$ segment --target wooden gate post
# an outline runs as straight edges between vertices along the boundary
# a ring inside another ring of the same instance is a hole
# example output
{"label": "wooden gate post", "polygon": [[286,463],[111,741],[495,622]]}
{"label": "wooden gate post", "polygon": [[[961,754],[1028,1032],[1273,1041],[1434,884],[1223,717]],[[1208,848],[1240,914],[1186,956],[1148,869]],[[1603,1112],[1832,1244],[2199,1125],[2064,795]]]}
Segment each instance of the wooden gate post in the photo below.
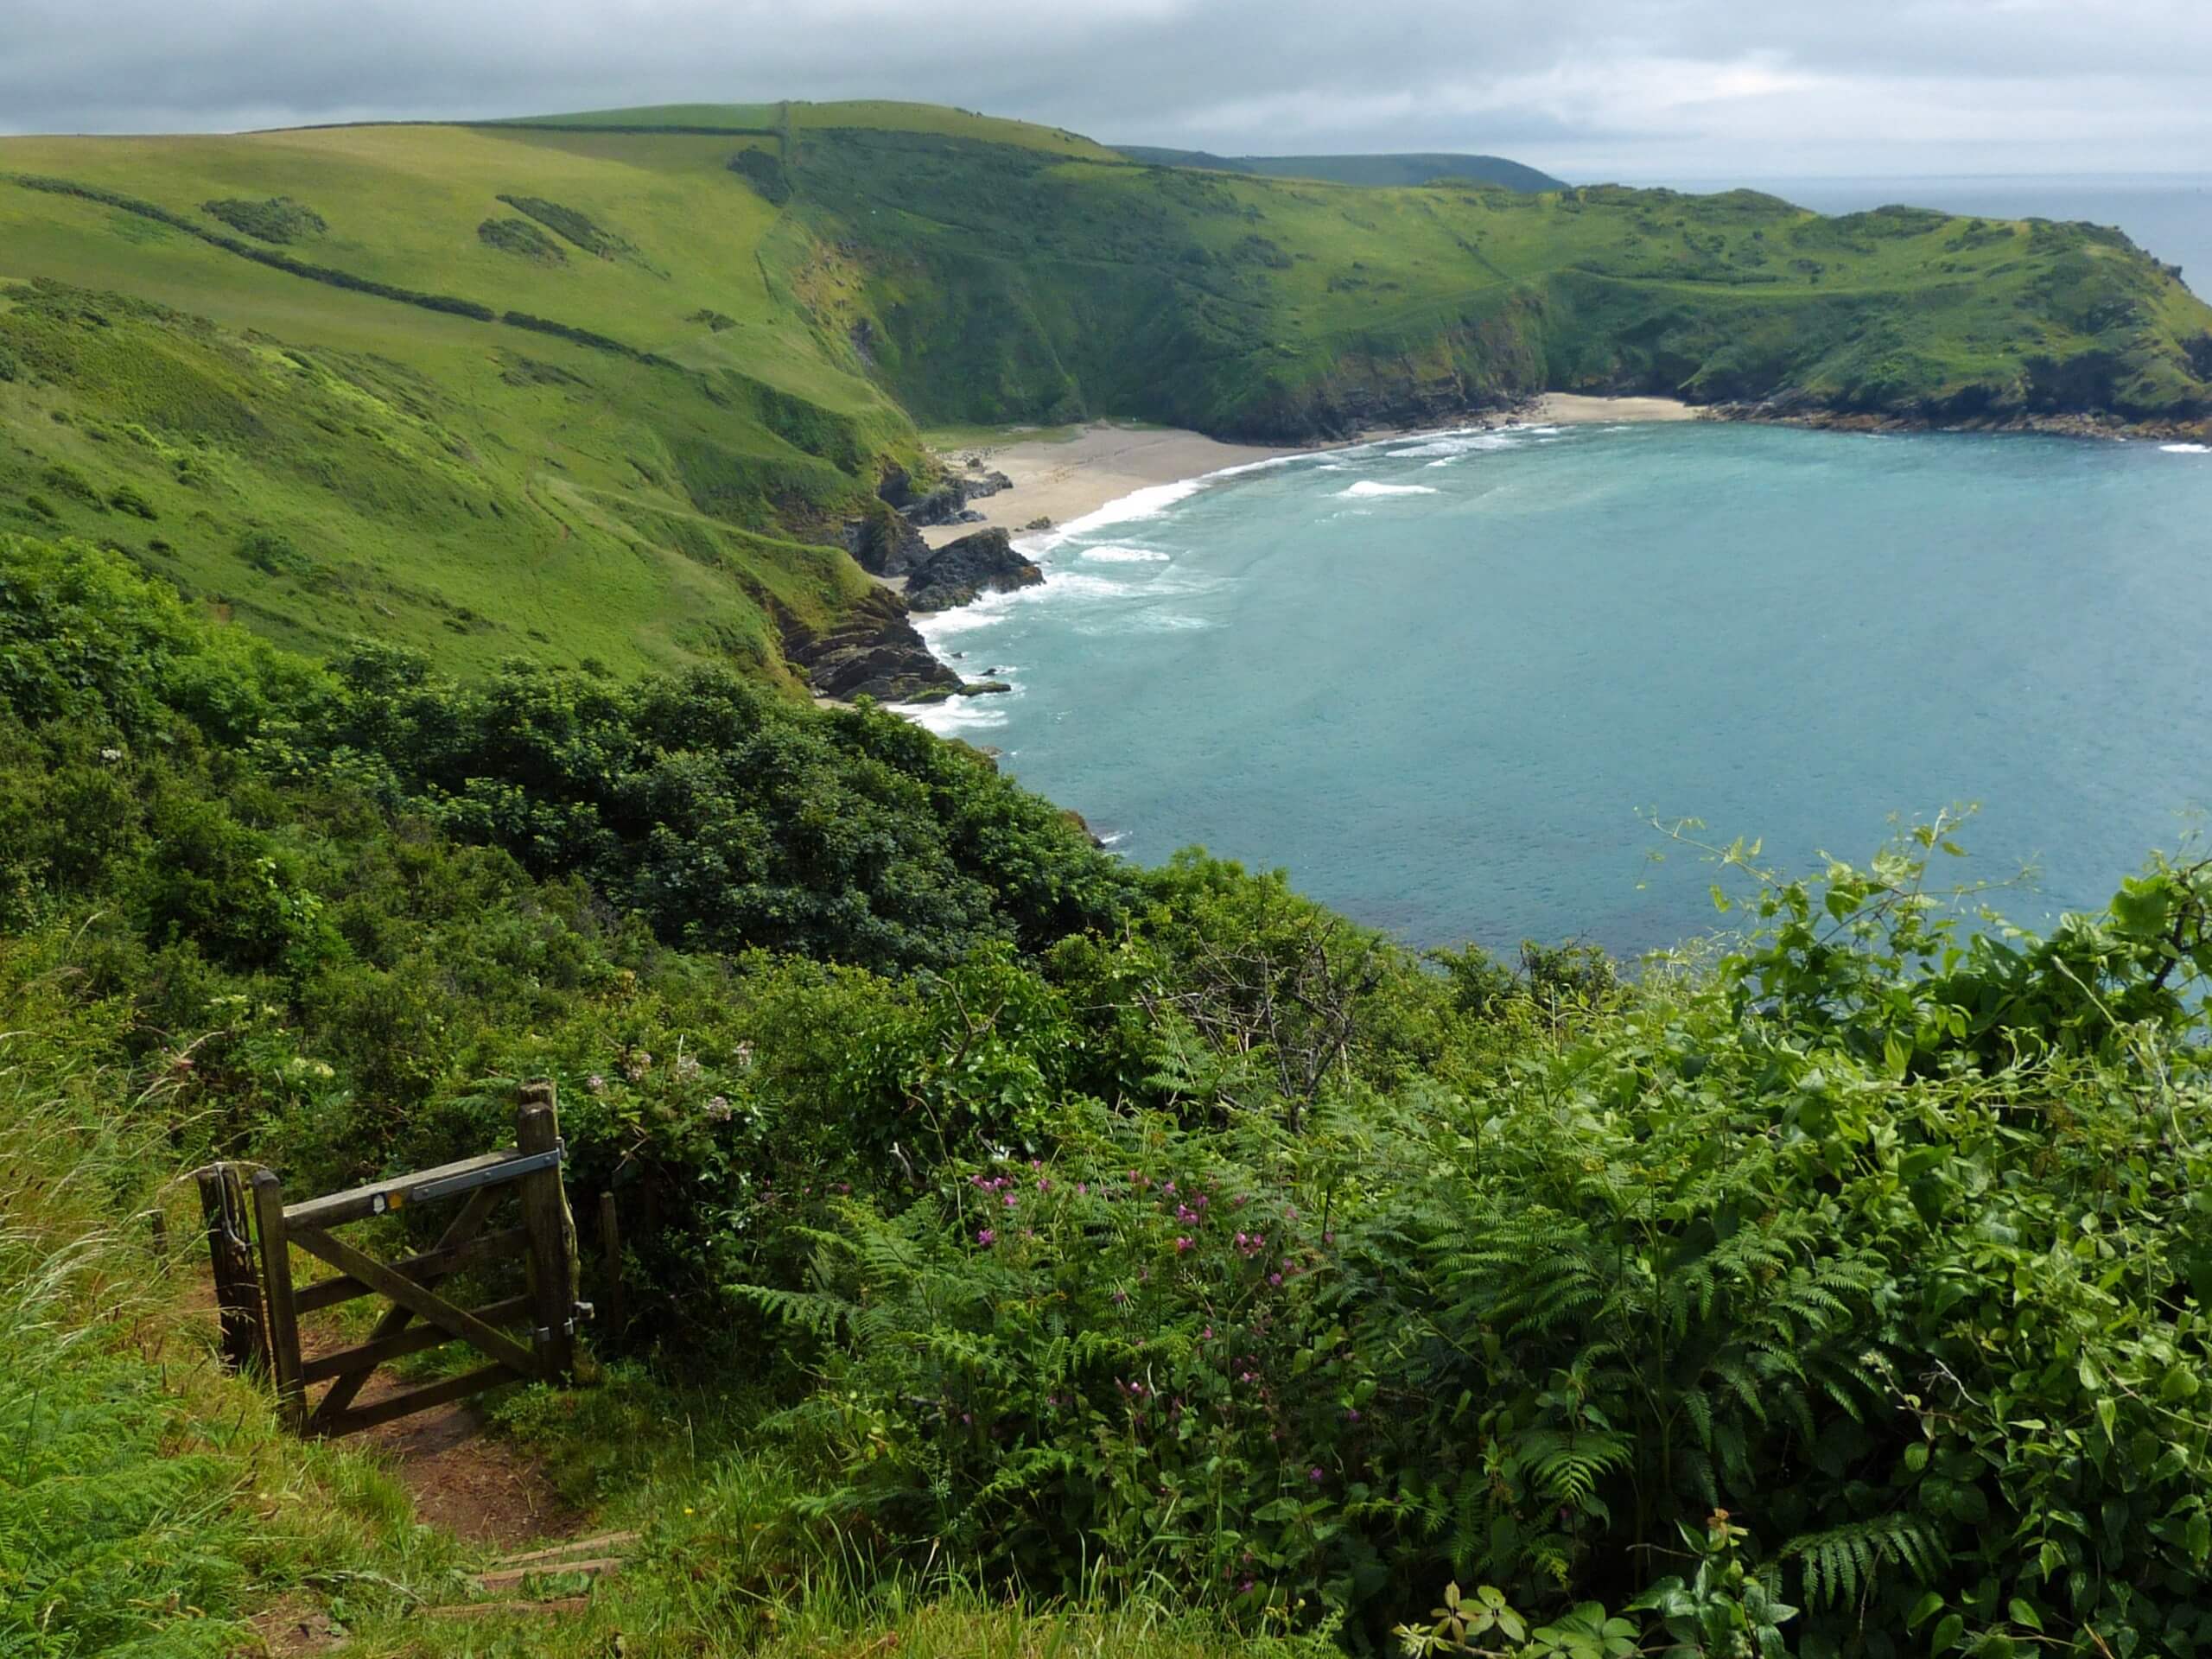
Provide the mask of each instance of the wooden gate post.
{"label": "wooden gate post", "polygon": [[236,1373],[256,1366],[267,1369],[268,1351],[261,1286],[249,1242],[251,1235],[245,1189],[235,1165],[222,1163],[199,1171],[196,1177],[203,1208],[219,1318],[221,1351],[226,1369]]}
{"label": "wooden gate post", "polygon": [[623,1278],[623,1263],[616,1198],[612,1189],[601,1191],[598,1201],[598,1230],[604,1269],[604,1317],[596,1322],[614,1336],[626,1329],[626,1306]]}
{"label": "wooden gate post", "polygon": [[285,1216],[281,1179],[273,1172],[264,1168],[253,1179],[253,1198],[268,1312],[267,1330],[270,1363],[281,1418],[295,1433],[303,1431],[305,1421],[302,1361],[289,1255],[289,1230]]}
{"label": "wooden gate post", "polygon": [[[573,1379],[576,1249],[573,1225],[565,1200],[558,1162],[521,1178],[518,1196],[529,1238],[527,1261],[536,1350],[545,1382],[564,1384]],[[518,1120],[517,1151],[525,1155],[558,1151],[560,1144],[555,1085],[541,1079],[523,1086]]]}

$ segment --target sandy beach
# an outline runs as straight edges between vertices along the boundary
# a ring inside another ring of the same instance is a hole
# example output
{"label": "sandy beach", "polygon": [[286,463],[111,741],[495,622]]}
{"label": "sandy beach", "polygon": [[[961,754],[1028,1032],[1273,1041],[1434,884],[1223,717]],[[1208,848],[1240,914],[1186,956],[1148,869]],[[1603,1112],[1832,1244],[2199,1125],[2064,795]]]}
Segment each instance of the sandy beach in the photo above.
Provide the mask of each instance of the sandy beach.
{"label": "sandy beach", "polygon": [[1681,422],[1712,418],[1707,410],[1675,399],[1659,397],[1605,397],[1565,393],[1545,393],[1537,397],[1516,418],[1560,425],[1599,423],[1609,424]]}
{"label": "sandy beach", "polygon": [[[1042,518],[1059,526],[1139,490],[1184,480],[1222,469],[1306,450],[1224,442],[1179,429],[1126,427],[1102,422],[1061,435],[950,446],[940,453],[949,467],[963,472],[972,457],[1013,480],[1012,488],[974,503],[983,522],[933,527],[924,532],[932,546],[988,526],[1017,533]],[[1466,423],[1499,425],[1529,421],[1554,424],[1642,423],[1700,419],[1703,412],[1675,400],[1659,397],[1604,397],[1550,392],[1516,410]]]}
{"label": "sandy beach", "polygon": [[1013,481],[1013,488],[974,502],[972,510],[983,515],[983,523],[937,526],[924,531],[933,546],[984,528],[999,527],[1015,533],[1042,518],[1059,526],[1137,491],[1299,450],[1217,442],[1191,431],[1093,423],[1063,435],[957,447],[941,452],[949,467],[963,471],[970,457],[981,458],[985,470],[1001,472]]}

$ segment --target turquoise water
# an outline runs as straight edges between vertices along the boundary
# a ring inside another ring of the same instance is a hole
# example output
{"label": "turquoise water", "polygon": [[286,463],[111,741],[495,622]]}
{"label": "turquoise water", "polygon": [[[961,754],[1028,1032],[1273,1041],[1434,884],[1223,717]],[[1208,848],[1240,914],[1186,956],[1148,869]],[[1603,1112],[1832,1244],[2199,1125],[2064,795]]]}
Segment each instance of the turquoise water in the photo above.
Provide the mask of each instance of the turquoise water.
{"label": "turquoise water", "polygon": [[1020,780],[1079,811],[1122,852],[1149,862],[1187,844],[1290,872],[1310,893],[1418,944],[1584,937],[1630,952],[1712,929],[1711,869],[1652,830],[1643,815],[1702,818],[1716,838],[1762,837],[1770,859],[1805,868],[1824,850],[1859,858],[1885,838],[1891,813],[1921,818],[1955,801],[1982,804],[1954,875],[2001,880],[2033,859],[2038,882],[2002,903],[2020,921],[2102,900],[2152,846],[2174,847],[2212,791],[2212,455],[2148,444],[1959,435],[1870,436],[1704,424],[1524,429],[1399,441],[1262,467],[1133,497],[1042,546],[1047,584],[932,621],[932,643],[971,676],[996,669],[1019,690],[931,715],[935,726],[998,749]]}

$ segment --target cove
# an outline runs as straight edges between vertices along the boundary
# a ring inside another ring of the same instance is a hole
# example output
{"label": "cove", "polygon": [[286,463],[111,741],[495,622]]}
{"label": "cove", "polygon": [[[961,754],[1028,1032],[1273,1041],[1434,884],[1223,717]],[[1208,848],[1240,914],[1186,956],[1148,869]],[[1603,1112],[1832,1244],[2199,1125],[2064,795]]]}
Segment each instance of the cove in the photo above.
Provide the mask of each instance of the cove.
{"label": "cove", "polygon": [[1688,426],[1530,428],[1411,437],[1262,466],[1135,497],[1031,544],[1048,582],[928,622],[932,647],[1016,688],[924,715],[938,728],[994,748],[1020,781],[1080,811],[1117,850],[1150,862],[1193,842],[1261,867],[1282,866],[1312,895],[1417,944],[1584,938],[1630,953],[1713,929],[1709,865],[1653,830],[1648,817],[1702,819],[1709,839],[1759,838],[1768,861],[1802,870],[1827,853],[1863,861],[1892,830],[1955,802],[1980,804],[1945,880],[2033,880],[1993,901],[2023,924],[2102,900],[2152,847],[2175,848],[2212,797],[2212,456],[2178,447],[2016,436],[1853,435],[1700,423]]}

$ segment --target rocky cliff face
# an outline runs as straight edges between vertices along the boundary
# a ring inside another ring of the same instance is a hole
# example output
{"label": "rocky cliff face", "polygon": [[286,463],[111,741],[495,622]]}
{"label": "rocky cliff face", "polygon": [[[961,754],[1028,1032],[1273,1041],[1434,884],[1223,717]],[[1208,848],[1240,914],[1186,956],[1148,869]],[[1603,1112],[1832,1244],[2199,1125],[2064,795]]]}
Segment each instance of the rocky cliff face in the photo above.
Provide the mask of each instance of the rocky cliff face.
{"label": "rocky cliff face", "polygon": [[842,698],[867,696],[883,701],[926,700],[957,694],[965,689],[960,676],[932,655],[912,624],[902,600],[889,589],[880,589],[862,598],[830,632],[811,637],[788,633],[784,642],[785,659],[803,669],[817,695]]}

